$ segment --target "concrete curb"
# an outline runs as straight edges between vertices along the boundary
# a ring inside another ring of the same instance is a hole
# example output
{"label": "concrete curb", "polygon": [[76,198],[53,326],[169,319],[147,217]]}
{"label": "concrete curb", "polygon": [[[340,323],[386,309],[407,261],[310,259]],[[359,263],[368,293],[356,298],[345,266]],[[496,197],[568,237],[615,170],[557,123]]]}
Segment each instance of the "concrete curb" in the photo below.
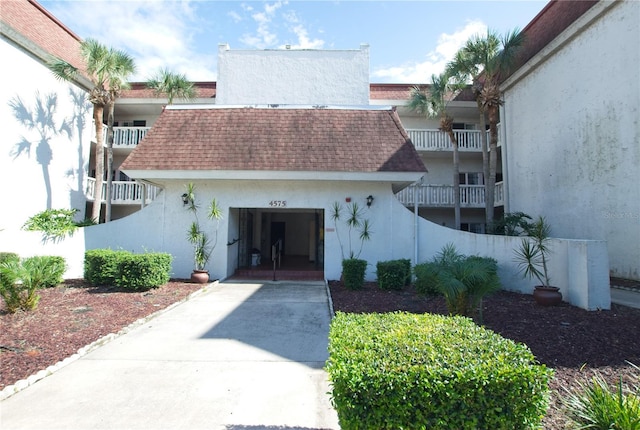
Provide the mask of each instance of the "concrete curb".
{"label": "concrete curb", "polygon": [[167,307],[135,321],[122,329],[116,333],[110,333],[87,345],[79,349],[76,353],[53,365],[41,370],[25,379],[17,381],[15,384],[6,386],[0,393],[0,402],[23,390],[84,356],[98,348],[114,340],[136,328],[174,308],[206,292],[210,288],[218,284],[220,281],[216,280],[193,292],[183,299],[172,304]]}

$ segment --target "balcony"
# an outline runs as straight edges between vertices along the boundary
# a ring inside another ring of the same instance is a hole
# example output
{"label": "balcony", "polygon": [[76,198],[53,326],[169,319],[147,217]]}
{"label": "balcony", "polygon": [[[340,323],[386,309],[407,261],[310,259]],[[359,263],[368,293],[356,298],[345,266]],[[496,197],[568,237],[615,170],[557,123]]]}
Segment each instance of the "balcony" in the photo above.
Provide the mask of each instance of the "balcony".
{"label": "balcony", "polygon": [[[114,127],[114,136],[113,149],[134,149],[147,134],[151,127]],[[107,147],[107,135],[108,129],[107,125],[103,125],[103,146]],[[94,134],[94,141],[95,139],[95,132]]]}
{"label": "balcony", "polygon": [[[143,186],[137,182],[129,181],[112,181],[112,193],[111,200],[112,204],[129,205],[146,205],[152,202],[162,190],[158,187],[150,185]],[[95,178],[87,178],[86,193],[87,199],[91,201],[95,201]],[[106,196],[107,184],[105,180],[102,185],[102,203],[106,201]],[[146,194],[143,203],[143,192]],[[142,191],[146,189],[146,192]]]}
{"label": "balcony", "polygon": [[[415,197],[419,207],[444,208],[453,208],[455,200],[454,197],[454,187],[451,185],[416,185],[414,184],[397,193],[396,196],[400,202],[407,206],[413,207],[415,204]],[[460,208],[485,208],[485,192],[484,185],[460,185]],[[500,206],[504,205],[504,182],[498,182],[495,186],[495,191],[494,206]]]}
{"label": "balcony", "polygon": [[[406,129],[417,151],[452,151],[453,147],[449,137],[446,133],[439,130],[427,129]],[[482,152],[482,131],[478,130],[453,130],[457,139],[460,152]],[[487,133],[487,145],[490,138],[488,130]],[[500,125],[498,125],[498,136],[500,136]],[[497,144],[500,146],[500,139]]]}

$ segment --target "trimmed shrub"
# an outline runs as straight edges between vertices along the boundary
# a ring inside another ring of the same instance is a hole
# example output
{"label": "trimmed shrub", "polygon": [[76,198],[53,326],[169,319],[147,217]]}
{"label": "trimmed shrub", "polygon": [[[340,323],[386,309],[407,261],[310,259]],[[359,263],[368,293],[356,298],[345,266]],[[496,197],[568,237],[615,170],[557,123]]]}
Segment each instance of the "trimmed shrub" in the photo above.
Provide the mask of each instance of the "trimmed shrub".
{"label": "trimmed shrub", "polygon": [[346,314],[338,312],[331,324],[329,339],[329,359],[326,366],[332,386],[331,398],[343,430],[362,429],[502,429],[507,430],[537,428],[546,412],[548,398],[548,384],[553,371],[538,363],[526,345],[516,343],[475,324],[468,318],[426,314],[418,315],[401,312],[382,314]]}
{"label": "trimmed shrub", "polygon": [[366,260],[353,258],[349,259],[342,260],[342,266],[343,282],[346,287],[350,289],[355,290],[362,288],[364,281],[367,264]]}
{"label": "trimmed shrub", "polygon": [[415,283],[416,290],[421,294],[428,296],[436,296],[440,294],[435,282],[433,282],[432,276],[431,263],[422,263],[416,265],[413,270],[416,278]]}
{"label": "trimmed shrub", "polygon": [[84,279],[94,286],[98,286],[115,285],[115,281],[118,274],[118,265],[120,260],[131,253],[127,251],[116,251],[108,249],[94,249],[85,252],[84,267]]}
{"label": "trimmed shrub", "polygon": [[377,283],[380,288],[388,290],[401,290],[407,283],[407,279],[410,278],[410,262],[409,265],[409,269],[407,270],[406,260],[392,260],[390,261],[386,261],[378,262],[376,266],[377,272]]}
{"label": "trimmed shrub", "polygon": [[120,287],[135,290],[144,290],[157,287],[163,285],[169,281],[170,276],[172,256],[167,253],[146,253],[144,254],[130,254],[120,259],[118,266],[118,274],[114,284]]}

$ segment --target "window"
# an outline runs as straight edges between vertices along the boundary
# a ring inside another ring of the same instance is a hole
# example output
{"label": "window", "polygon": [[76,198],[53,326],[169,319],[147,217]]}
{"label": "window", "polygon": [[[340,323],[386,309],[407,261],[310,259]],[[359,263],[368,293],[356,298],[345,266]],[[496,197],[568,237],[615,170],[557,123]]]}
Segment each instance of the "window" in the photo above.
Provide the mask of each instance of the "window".
{"label": "window", "polygon": [[483,185],[484,183],[483,172],[470,172],[468,173],[459,173],[459,181],[460,185]]}

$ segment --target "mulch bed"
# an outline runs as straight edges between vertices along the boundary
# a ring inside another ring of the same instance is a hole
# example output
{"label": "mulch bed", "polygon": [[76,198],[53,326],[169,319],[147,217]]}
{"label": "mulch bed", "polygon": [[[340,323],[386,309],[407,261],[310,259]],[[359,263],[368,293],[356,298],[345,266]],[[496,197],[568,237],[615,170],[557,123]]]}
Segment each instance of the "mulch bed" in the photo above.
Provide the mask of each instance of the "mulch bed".
{"label": "mulch bed", "polygon": [[[640,372],[628,363],[640,365],[640,310],[613,304],[610,310],[588,311],[563,303],[557,306],[547,307],[537,305],[531,296],[512,292],[501,291],[483,300],[482,310],[484,326],[512,340],[526,344],[540,362],[555,370],[555,375],[551,383],[552,396],[548,413],[543,422],[545,429],[565,429],[565,418],[561,398],[566,396],[565,389],[579,389],[579,383],[588,384],[596,371],[611,384],[617,384],[620,379],[629,386],[638,386],[640,382]],[[346,289],[340,282],[330,282],[330,289],[335,311],[350,312],[378,312],[405,311],[415,313],[430,313],[447,314],[443,298],[428,298],[418,295],[412,286],[399,291],[383,291],[374,283],[366,283],[363,289],[355,291]]]}

